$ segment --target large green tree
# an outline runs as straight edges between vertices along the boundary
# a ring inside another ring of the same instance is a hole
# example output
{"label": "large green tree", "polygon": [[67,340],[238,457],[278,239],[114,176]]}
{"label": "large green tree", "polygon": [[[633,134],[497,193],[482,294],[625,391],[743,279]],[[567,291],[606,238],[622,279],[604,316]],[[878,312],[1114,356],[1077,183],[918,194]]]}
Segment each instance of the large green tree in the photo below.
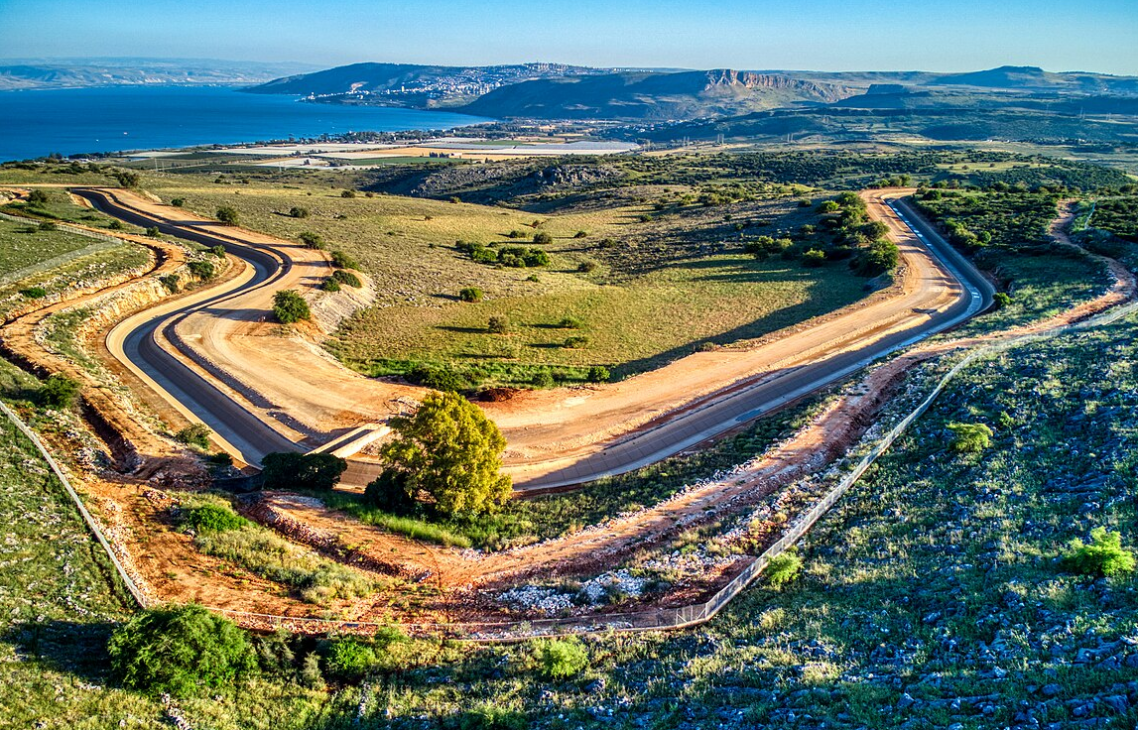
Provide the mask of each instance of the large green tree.
{"label": "large green tree", "polygon": [[437,512],[447,516],[462,512],[484,513],[495,510],[508,499],[512,489],[510,477],[500,474],[501,456],[507,442],[497,427],[479,408],[455,393],[437,392],[427,396],[416,413],[410,417],[391,419],[391,425],[398,436],[383,447],[382,454],[392,469],[399,474],[410,495],[417,497],[424,494]]}

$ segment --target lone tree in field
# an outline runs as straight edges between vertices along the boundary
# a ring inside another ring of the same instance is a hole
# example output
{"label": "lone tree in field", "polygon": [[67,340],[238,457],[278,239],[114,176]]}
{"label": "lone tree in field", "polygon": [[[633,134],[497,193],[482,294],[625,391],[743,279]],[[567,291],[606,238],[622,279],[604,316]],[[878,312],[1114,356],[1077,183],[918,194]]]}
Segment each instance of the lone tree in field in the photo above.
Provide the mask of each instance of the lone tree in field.
{"label": "lone tree in field", "polygon": [[448,516],[463,512],[482,513],[494,511],[508,499],[512,489],[510,477],[500,474],[502,453],[507,443],[498,428],[479,408],[455,393],[439,392],[427,396],[416,413],[410,417],[391,419],[390,424],[398,436],[382,448],[382,455],[411,496],[418,498],[423,494],[438,514]]}

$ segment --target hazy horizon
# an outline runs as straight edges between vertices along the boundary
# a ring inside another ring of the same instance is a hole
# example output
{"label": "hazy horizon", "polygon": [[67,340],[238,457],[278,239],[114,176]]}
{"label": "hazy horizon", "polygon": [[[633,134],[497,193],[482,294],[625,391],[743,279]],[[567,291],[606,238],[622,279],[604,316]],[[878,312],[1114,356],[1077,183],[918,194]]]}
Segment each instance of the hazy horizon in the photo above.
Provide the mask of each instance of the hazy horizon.
{"label": "hazy horizon", "polygon": [[[897,8],[865,0],[813,0],[797,3],[723,1],[715,4],[674,0],[584,0],[562,7],[503,0],[474,9],[458,0],[424,0],[410,7],[403,3],[342,0],[335,9],[302,0],[255,0],[238,4],[209,0],[193,4],[121,0],[112,14],[104,6],[74,0],[10,6],[0,12],[0,44],[6,59],[147,58],[305,64],[323,68],[367,61],[447,65],[497,65],[541,61],[600,67],[777,69],[827,71],[899,71],[961,72],[1008,65],[1138,76],[1138,17],[1131,0],[1088,0],[1077,7],[1054,0],[1007,0],[996,7],[984,0],[960,0],[950,4]],[[51,29],[29,34],[28,28]]]}
{"label": "hazy horizon", "polygon": [[[390,59],[363,59],[330,65],[299,61],[204,57],[158,56],[68,56],[14,57],[0,56],[0,65],[18,64],[93,64],[118,62],[125,67],[130,62],[175,62],[265,65],[307,67],[299,73],[360,64],[400,64],[456,67],[517,65],[531,63],[544,63],[587,67],[591,64],[575,64],[556,59],[541,58],[497,63],[436,63],[428,61],[409,61]],[[1050,73],[1085,73],[1112,76],[1138,76],[1138,72],[1130,74],[1118,74],[1090,68],[1050,68],[1033,64],[1015,64],[1005,63],[991,66],[940,70],[901,67],[885,69],[853,68],[847,69],[772,67],[748,67],[719,64],[706,65],[701,67],[682,66],[644,66],[629,64],[616,64],[597,68],[684,71],[699,71],[719,69],[728,69],[740,71],[778,71],[812,73],[922,73],[966,73],[989,70],[1002,67],[1036,67]]]}

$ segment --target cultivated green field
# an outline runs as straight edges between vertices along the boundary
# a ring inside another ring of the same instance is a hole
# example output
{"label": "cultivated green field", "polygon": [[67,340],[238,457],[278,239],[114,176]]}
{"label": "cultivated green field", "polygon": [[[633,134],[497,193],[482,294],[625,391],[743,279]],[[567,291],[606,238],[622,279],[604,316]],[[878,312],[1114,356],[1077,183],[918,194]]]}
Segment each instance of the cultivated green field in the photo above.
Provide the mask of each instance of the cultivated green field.
{"label": "cultivated green field", "polygon": [[[344,198],[341,190],[315,187],[187,185],[186,178],[151,177],[146,184],[166,199],[183,198],[187,206],[208,215],[224,204],[240,210],[242,224],[293,240],[306,230],[320,234],[330,249],[340,249],[355,257],[376,282],[378,305],[348,320],[329,347],[349,365],[372,376],[405,372],[414,362],[452,362],[486,382],[529,382],[538,366],[562,368],[575,379],[590,365],[607,365],[619,375],[648,369],[690,352],[701,343],[727,344],[757,337],[849,304],[864,295],[864,281],[840,263],[807,269],[798,262],[773,259],[761,263],[743,254],[739,231],[719,213],[693,209],[665,217],[646,205],[546,215],[468,204],[388,196]],[[458,240],[490,246],[529,246],[548,252],[550,265],[537,268],[503,268],[476,262],[454,247]],[[786,201],[751,205],[765,217],[761,233],[776,234],[815,219]],[[473,305],[456,301],[465,286],[483,290],[484,300]],[[511,325],[507,334],[489,334],[487,327],[491,317],[506,317]],[[529,241],[539,231],[552,235],[552,243],[535,245]],[[287,215],[295,206],[307,209],[308,217],[294,218]],[[564,347],[568,338],[585,337],[578,347]],[[560,327],[565,319],[577,319],[577,327]],[[582,264],[597,266],[585,273]]]}

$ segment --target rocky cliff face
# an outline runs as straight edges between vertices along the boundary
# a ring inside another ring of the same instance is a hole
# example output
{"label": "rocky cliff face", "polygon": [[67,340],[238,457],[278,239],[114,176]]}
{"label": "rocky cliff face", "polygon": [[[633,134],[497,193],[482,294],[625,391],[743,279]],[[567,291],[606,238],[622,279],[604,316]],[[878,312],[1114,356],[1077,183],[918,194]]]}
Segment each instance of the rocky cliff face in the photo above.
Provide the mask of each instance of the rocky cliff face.
{"label": "rocky cliff face", "polygon": [[707,84],[704,91],[713,93],[724,90],[762,90],[785,91],[820,101],[831,102],[840,100],[862,92],[856,88],[832,84],[820,83],[807,80],[798,79],[782,74],[770,74],[722,69],[707,72]]}

